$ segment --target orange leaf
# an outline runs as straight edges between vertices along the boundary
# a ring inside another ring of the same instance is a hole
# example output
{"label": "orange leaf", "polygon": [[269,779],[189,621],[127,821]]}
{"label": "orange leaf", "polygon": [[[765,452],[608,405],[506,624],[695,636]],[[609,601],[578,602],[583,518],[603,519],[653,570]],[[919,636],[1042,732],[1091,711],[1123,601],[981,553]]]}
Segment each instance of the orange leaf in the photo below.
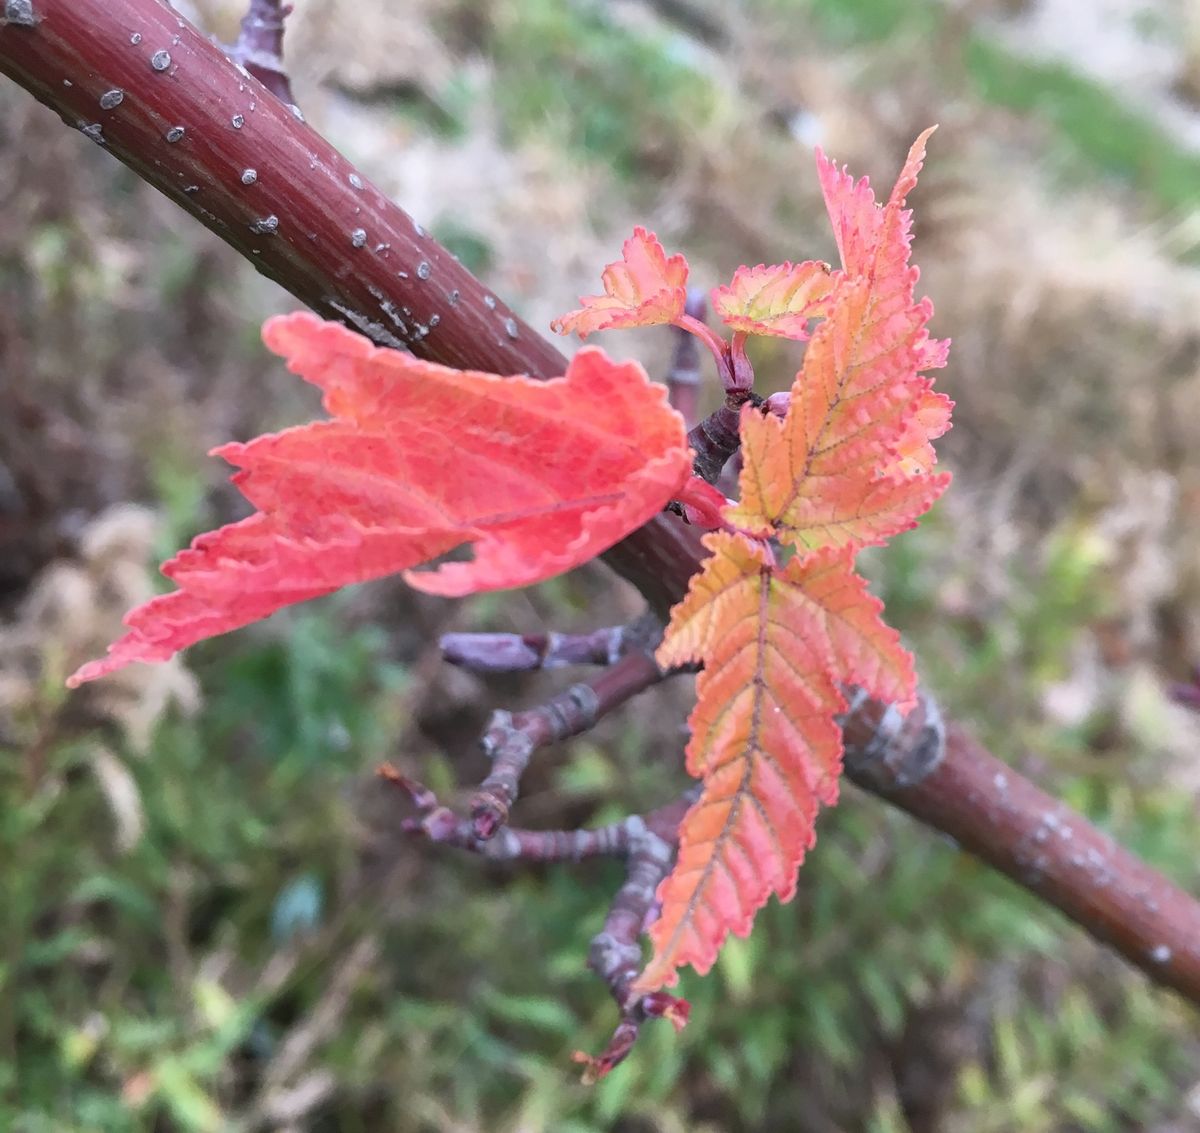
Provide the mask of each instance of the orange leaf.
{"label": "orange leaf", "polygon": [[[215,450],[241,469],[232,480],[259,511],[242,521],[201,536],[162,569],[180,588],[133,611],[125,620],[130,629],[106,657],[80,668],[71,684],[97,678],[133,660],[158,661],[201,639],[251,623],[283,607],[353,583],[405,570],[409,583],[430,592],[452,595],[528,585],[580,565],[656,515],[692,473],[683,420],[637,363],[615,363],[594,347],[579,351],[563,377],[546,382],[447,369],[373,344],[342,326],[300,313],[267,321],[263,339],[294,371],[322,388],[332,419]],[[407,570],[465,543],[473,544],[474,561],[445,564],[429,574]]]}
{"label": "orange leaf", "polygon": [[688,266],[685,257],[679,253],[667,258],[664,250],[654,234],[641,227],[636,227],[632,237],[624,241],[621,260],[609,264],[602,273],[604,295],[581,297],[583,307],[562,316],[551,323],[551,328],[562,335],[576,331],[582,339],[599,330],[668,324],[678,320],[685,312]]}
{"label": "orange leaf", "polygon": [[905,429],[896,446],[898,459],[897,470],[904,474],[929,473],[936,462],[936,455],[931,442],[950,428],[952,411],[954,403],[942,393],[927,388],[918,400],[916,409],[908,419]]}
{"label": "orange leaf", "polygon": [[[785,900],[793,894],[799,865],[813,841],[817,808],[835,801],[843,745],[835,715],[844,708],[843,686],[857,684],[874,696],[907,708],[916,689],[911,659],[880,618],[881,606],[852,569],[856,551],[911,526],[944,488],[949,477],[931,475],[931,439],[947,428],[949,404],[920,372],[944,364],[947,344],[929,339],[926,328],[933,306],[913,296],[918,271],[909,265],[910,216],[902,207],[924,155],[920,136],[886,205],[877,206],[865,180],[856,183],[819,156],[821,178],[843,261],[821,301],[826,317],[813,334],[782,418],[747,405],[742,409],[740,499],[723,513],[738,530],[705,536],[711,555],[674,611],[656,658],[666,667],[701,661],[687,769],[703,781],[702,795],[682,823],[677,863],[658,891],[662,914],[650,930],[655,954],[634,988],[642,993],[675,982],[679,966],[708,970],[728,933],[746,934],[756,912],[773,892]],[[766,539],[797,548],[779,567]]]}
{"label": "orange leaf", "polygon": [[[827,546],[864,546],[881,544],[894,535],[911,528],[948,486],[949,474],[923,475],[904,462],[902,455],[872,443],[869,438],[852,437],[822,452],[815,444],[808,453],[794,446],[796,401],[783,420],[747,407],[741,413],[741,501],[726,510],[726,518],[742,530],[755,535],[777,537],[783,542],[811,550]],[[913,449],[915,456],[923,455],[923,437]]]}
{"label": "orange leaf", "polygon": [[666,668],[702,659],[705,666],[697,681],[698,703],[689,720],[688,771],[704,780],[703,793],[682,822],[677,865],[658,890],[663,912],[650,929],[655,954],[634,987],[644,993],[676,982],[678,968],[689,963],[702,973],[710,968],[728,931],[745,936],[756,912],[773,892],[785,901],[793,895],[799,865],[813,841],[817,808],[835,802],[842,755],[841,732],[833,717],[846,706],[839,685],[853,681],[889,702],[909,702],[916,686],[910,658],[899,644],[898,635],[879,619],[881,606],[853,571],[853,551],[833,549],[793,557],[783,569],[775,568],[768,549],[744,536],[717,531],[703,538],[712,554],[675,610],[656,659]]}
{"label": "orange leaf", "polygon": [[870,546],[910,527],[947,486],[949,476],[922,475],[932,465],[931,434],[918,420],[920,412],[933,413],[928,381],[919,371],[944,364],[947,344],[929,339],[926,328],[933,304],[913,296],[918,270],[909,265],[911,216],[902,206],[923,159],[926,132],[919,137],[885,206],[877,206],[866,179],[856,183],[819,154],[819,172],[844,263],[827,298],[828,315],[813,333],[783,420],[744,413],[742,432],[743,467],[740,502],[726,512],[727,519],[742,530],[810,549],[831,545]]}
{"label": "orange leaf", "polygon": [[738,268],[729,285],[713,289],[712,296],[713,309],[733,330],[749,334],[778,336],[804,341],[809,338],[808,325],[813,318],[827,313],[826,300],[832,285],[829,265],[819,261],[807,261],[794,265],[788,262],[777,265]]}

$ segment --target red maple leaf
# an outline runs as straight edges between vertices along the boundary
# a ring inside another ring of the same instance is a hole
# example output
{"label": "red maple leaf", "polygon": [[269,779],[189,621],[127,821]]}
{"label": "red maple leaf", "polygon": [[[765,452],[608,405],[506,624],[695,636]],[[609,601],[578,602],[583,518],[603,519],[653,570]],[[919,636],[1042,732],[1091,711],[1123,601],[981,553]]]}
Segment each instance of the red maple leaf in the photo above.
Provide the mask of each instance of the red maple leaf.
{"label": "red maple leaf", "polygon": [[[447,596],[528,585],[581,565],[653,517],[686,484],[692,469],[683,420],[637,363],[615,363],[595,347],[579,351],[563,377],[547,381],[453,370],[381,347],[339,325],[302,312],[267,321],[263,340],[298,373],[325,391],[324,405],[333,418],[215,450],[240,469],[232,479],[257,510],[250,518],[200,536],[162,568],[179,588],[130,612],[127,632],[103,659],[86,664],[70,679],[73,686],[135,661],[159,661],[202,639],[246,625],[279,609],[353,583],[402,571],[413,586]],[[430,573],[411,569],[464,544],[472,544],[473,561],[446,563]]]}

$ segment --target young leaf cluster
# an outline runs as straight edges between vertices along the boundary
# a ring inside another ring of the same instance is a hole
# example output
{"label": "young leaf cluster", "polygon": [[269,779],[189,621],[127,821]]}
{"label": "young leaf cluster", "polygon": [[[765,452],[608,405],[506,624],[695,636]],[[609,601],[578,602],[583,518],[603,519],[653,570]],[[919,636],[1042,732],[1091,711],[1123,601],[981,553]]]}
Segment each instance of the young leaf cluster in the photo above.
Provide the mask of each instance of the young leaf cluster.
{"label": "young leaf cluster", "polygon": [[[932,439],[948,428],[950,403],[922,372],[945,364],[947,344],[927,337],[932,303],[914,296],[919,271],[910,264],[911,213],[903,207],[923,162],[927,130],[914,144],[888,200],[878,204],[866,179],[857,182],[818,151],[819,177],[842,261],[837,271],[815,261],[738,269],[730,285],[714,291],[714,307],[735,335],[714,349],[732,394],[743,385],[745,334],[768,334],[810,341],[781,416],[742,405],[740,499],[723,510],[721,527],[704,536],[709,557],[671,618],[657,658],[665,667],[702,663],[687,755],[688,769],[705,787],[681,826],[677,863],[658,891],[662,912],[650,930],[655,953],[636,986],[647,992],[675,983],[681,965],[708,971],[729,931],[744,936],[770,894],[789,899],[804,855],[814,841],[817,808],[835,802],[843,748],[836,715],[845,708],[844,686],[857,685],[883,701],[908,705],[916,689],[912,661],[854,568],[855,552],[912,527],[946,487],[949,476],[932,473]],[[637,229],[619,262],[604,272],[605,291],[559,321],[560,329],[592,330],[669,321],[688,328],[681,303],[686,280],[678,255],[668,259],[652,235]]]}

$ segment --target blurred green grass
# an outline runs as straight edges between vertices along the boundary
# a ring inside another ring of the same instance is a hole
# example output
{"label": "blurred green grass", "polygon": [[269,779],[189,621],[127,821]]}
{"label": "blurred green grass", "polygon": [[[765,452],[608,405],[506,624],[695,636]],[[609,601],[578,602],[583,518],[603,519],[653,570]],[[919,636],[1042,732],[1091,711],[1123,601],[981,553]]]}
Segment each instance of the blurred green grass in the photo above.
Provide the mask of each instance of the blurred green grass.
{"label": "blurred green grass", "polygon": [[1046,128],[1053,147],[1047,158],[1065,162],[1062,177],[1087,180],[1111,179],[1134,191],[1152,214],[1177,215],[1194,210],[1200,200],[1200,159],[1144,112],[1124,103],[1109,87],[1063,63],[1036,60],[1016,53],[984,29],[959,38],[951,30],[951,16],[945,5],[925,0],[805,0],[809,15],[829,43],[845,48],[889,42],[907,45],[918,66],[919,46],[937,44],[941,52],[953,43],[958,58],[941,56],[936,66],[949,76],[965,74],[974,98],[985,104],[1012,110]]}

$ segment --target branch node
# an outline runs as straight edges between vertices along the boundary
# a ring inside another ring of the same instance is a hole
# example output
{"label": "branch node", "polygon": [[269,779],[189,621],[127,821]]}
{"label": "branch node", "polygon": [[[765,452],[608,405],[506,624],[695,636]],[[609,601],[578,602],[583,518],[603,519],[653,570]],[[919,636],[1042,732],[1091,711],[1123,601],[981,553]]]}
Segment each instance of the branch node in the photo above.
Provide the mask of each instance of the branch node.
{"label": "branch node", "polygon": [[3,18],[0,22],[8,25],[34,28],[37,22],[33,8],[32,0],[6,0]]}
{"label": "branch node", "polygon": [[507,822],[511,807],[519,792],[519,782],[536,745],[534,737],[521,719],[503,709],[495,711],[481,740],[481,747],[493,764],[492,769],[470,801],[469,808],[475,835],[484,840],[490,839]]}
{"label": "branch node", "polygon": [[507,822],[513,804],[518,796],[520,781],[534,750],[588,730],[604,715],[637,693],[661,681],[664,676],[650,653],[634,650],[623,654],[616,662],[590,681],[576,683],[540,707],[514,714],[504,710],[495,711],[481,741],[482,748],[492,762],[492,769],[471,800],[470,811],[476,836],[486,840]]}
{"label": "branch node", "polygon": [[551,722],[550,742],[556,742],[594,727],[599,717],[600,700],[592,685],[580,682],[572,685],[563,693],[548,702],[547,707]]}
{"label": "branch node", "polygon": [[688,443],[696,454],[693,466],[694,473],[711,484],[716,484],[728,460],[738,450],[740,443],[740,407],[725,403],[689,431]]}
{"label": "branch node", "polygon": [[896,707],[873,700],[859,687],[850,690],[850,705],[840,718],[845,736],[845,771],[863,786],[885,793],[916,786],[939,766],[944,757],[946,744],[945,723],[936,701],[926,693],[919,693],[917,705],[905,716]]}

